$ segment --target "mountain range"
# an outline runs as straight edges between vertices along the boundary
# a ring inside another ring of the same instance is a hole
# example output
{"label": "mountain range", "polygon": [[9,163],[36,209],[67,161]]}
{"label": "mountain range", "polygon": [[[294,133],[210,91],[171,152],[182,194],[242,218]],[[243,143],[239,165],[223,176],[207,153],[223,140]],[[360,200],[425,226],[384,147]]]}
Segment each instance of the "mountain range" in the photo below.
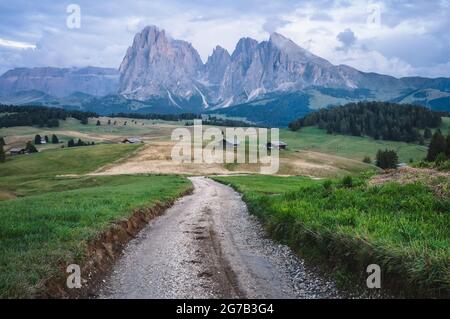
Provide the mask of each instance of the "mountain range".
{"label": "mountain range", "polygon": [[397,78],[385,75],[363,72],[345,65],[334,65],[328,61],[311,53],[278,33],[272,33],[267,41],[259,42],[250,38],[241,38],[231,54],[224,48],[217,46],[204,64],[197,51],[190,43],[172,38],[155,26],[148,26],[136,35],[118,70],[94,67],[78,68],[20,68],[8,71],[0,77],[0,102],[14,104],[39,104],[82,109],[107,114],[114,112],[144,112],[165,113],[198,112],[219,113],[236,117],[244,117],[258,123],[274,125],[285,125],[294,118],[305,114],[314,109],[363,100],[375,100],[419,104],[441,111],[450,111],[450,78],[431,79],[420,77]]}

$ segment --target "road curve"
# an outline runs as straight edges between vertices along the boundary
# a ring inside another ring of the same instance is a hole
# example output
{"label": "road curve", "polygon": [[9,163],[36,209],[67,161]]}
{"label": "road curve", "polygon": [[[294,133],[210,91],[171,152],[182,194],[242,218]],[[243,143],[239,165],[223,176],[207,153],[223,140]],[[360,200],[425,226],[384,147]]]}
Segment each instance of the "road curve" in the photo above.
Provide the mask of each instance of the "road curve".
{"label": "road curve", "polygon": [[104,298],[340,298],[334,283],[307,269],[302,260],[298,259],[288,247],[276,243],[267,237],[259,222],[249,214],[241,196],[229,187],[203,177],[193,177],[194,193],[179,200],[162,216],[153,221],[134,239],[129,243],[110,274],[99,288],[97,297]]}

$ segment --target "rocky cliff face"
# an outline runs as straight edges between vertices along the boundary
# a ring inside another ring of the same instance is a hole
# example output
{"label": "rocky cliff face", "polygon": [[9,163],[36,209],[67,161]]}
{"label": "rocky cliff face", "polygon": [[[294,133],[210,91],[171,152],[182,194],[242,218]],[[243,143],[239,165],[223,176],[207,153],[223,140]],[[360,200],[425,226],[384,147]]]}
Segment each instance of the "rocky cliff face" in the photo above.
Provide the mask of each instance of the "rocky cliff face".
{"label": "rocky cliff face", "polygon": [[119,74],[116,69],[92,67],[78,68],[60,68],[45,67],[41,68],[19,68],[8,71],[0,77],[0,95],[7,95],[14,94],[23,91],[40,91],[46,94],[58,97],[62,97],[70,95],[76,92],[79,92],[96,96],[102,96],[117,92],[118,86]]}
{"label": "rocky cliff face", "polygon": [[188,42],[172,39],[167,36],[164,30],[160,30],[154,26],[146,27],[146,28],[135,36],[133,44],[128,50],[122,63],[119,69],[120,73],[120,86],[119,90],[121,94],[129,98],[144,100],[153,97],[166,97],[177,106],[176,97],[188,99],[197,92],[195,84],[195,79],[199,77],[203,64],[198,53]]}
{"label": "rocky cliff face", "polygon": [[210,84],[216,86],[220,86],[223,80],[226,71],[231,62],[231,57],[227,50],[219,46],[217,46],[213,51],[212,55],[208,57],[208,59],[205,65],[203,73],[203,78],[207,84]]}
{"label": "rocky cliff face", "polygon": [[399,90],[405,87],[404,83],[392,77],[363,73],[348,66],[336,66],[302,48],[290,40],[277,33],[273,33],[268,41],[259,42],[250,38],[241,38],[231,56],[225,49],[217,46],[204,65],[197,52],[189,43],[169,38],[164,31],[152,25],[137,34],[120,67],[120,86],[119,93],[129,98],[144,100],[155,97],[166,97],[175,105],[182,106],[183,101],[197,97],[205,108],[219,108],[250,101],[269,93],[281,93],[297,91],[316,86],[341,89],[373,88],[380,89],[394,87]]}
{"label": "rocky cliff face", "polygon": [[270,92],[280,92],[303,89],[309,86],[345,87],[350,88],[356,85],[350,81],[346,81],[344,77],[339,73],[337,68],[327,61],[314,55],[298,46],[290,40],[274,32],[269,40],[259,43],[254,40],[246,38],[240,40],[232,56],[232,61],[225,73],[224,80],[220,89],[220,97],[225,101],[233,101],[233,103],[252,100],[261,95]]}

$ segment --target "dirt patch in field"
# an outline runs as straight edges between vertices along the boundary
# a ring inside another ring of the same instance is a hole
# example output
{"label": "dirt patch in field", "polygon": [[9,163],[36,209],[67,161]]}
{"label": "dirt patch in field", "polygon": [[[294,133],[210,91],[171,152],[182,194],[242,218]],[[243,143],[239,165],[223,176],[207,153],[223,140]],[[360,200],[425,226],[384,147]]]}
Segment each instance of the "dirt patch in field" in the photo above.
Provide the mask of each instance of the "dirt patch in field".
{"label": "dirt patch in field", "polygon": [[[143,174],[147,173],[160,174],[212,175],[247,174],[260,174],[261,164],[212,164],[180,163],[172,160],[171,155],[171,151],[175,143],[170,141],[154,141],[146,145],[131,155],[124,159],[101,168],[88,175],[110,175],[133,174]],[[318,177],[327,177],[336,175],[345,172],[348,167],[362,167],[364,164],[338,157],[318,153],[306,152],[280,152],[280,168],[277,174],[286,176],[299,175]]]}
{"label": "dirt patch in field", "polygon": [[[132,239],[153,219],[161,215],[170,207],[175,203],[175,200],[164,203],[159,203],[151,207],[135,210],[129,218],[115,222],[109,229],[98,236],[88,244],[84,257],[84,261],[80,264],[82,280],[82,288],[78,289],[71,289],[67,288],[66,281],[68,275],[66,272],[67,267],[70,263],[60,265],[60,273],[56,278],[51,278],[45,282],[41,291],[36,297],[41,298],[88,298],[92,296],[97,287],[110,270],[114,263],[121,254],[125,245]],[[193,187],[179,196],[182,197],[191,194],[193,190]]]}
{"label": "dirt patch in field", "polygon": [[432,169],[423,169],[406,167],[395,170],[387,170],[382,174],[375,176],[369,181],[369,185],[380,185],[391,182],[396,182],[402,184],[421,182],[427,185],[440,197],[447,198],[450,194],[449,186],[450,186],[450,172],[442,172]]}
{"label": "dirt patch in field", "polygon": [[4,190],[0,190],[0,201],[13,199],[17,198],[17,195],[9,191]]}
{"label": "dirt patch in field", "polygon": [[114,164],[108,165],[89,175],[111,175],[152,173],[159,174],[178,174],[201,175],[239,173],[250,173],[253,171],[245,170],[230,171],[222,164],[210,164],[180,163],[172,160],[171,153],[172,147],[176,144],[173,142],[164,142],[158,141],[147,145],[132,156],[128,156],[127,159]]}

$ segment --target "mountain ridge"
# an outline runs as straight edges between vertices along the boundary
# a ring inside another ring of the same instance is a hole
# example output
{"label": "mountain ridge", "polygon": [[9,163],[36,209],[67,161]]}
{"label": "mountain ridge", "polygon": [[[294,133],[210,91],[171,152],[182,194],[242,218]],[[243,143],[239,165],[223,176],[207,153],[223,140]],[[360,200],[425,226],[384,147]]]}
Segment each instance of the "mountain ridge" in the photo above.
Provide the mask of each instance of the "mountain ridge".
{"label": "mountain ridge", "polygon": [[[107,110],[104,102],[113,100],[116,112],[120,100],[123,104],[123,111],[156,110],[167,113],[192,112],[225,112],[231,106],[255,105],[263,105],[265,101],[277,99],[285,105],[292,105],[286,101],[296,94],[307,98],[295,98],[296,103],[307,103],[295,108],[302,112],[361,100],[395,101],[401,103],[420,104],[434,109],[450,111],[450,78],[396,77],[370,72],[363,72],[346,65],[335,65],[301,47],[291,40],[276,32],[272,33],[268,39],[260,42],[248,37],[241,38],[232,53],[217,45],[206,62],[202,61],[196,49],[187,41],[174,39],[167,35],[165,31],[155,26],[147,26],[135,36],[118,69],[89,67],[83,68],[20,68],[8,71],[0,77],[0,101],[39,102],[65,107],[95,108],[93,100],[102,105],[102,111]],[[78,101],[71,95],[77,92],[87,94]],[[283,112],[290,111],[283,107]],[[276,109],[276,103],[271,106]]]}

